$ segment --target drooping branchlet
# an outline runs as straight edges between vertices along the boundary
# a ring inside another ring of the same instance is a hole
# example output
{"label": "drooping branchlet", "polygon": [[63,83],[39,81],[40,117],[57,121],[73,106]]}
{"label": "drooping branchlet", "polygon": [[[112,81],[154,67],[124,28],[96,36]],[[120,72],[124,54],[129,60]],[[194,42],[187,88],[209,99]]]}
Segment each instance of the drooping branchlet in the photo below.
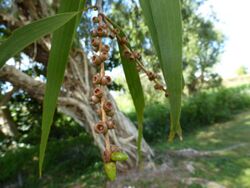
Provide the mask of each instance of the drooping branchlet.
{"label": "drooping branchlet", "polygon": [[[114,168],[116,170],[115,161],[110,160],[113,152],[121,151],[115,146],[110,144],[109,136],[108,131],[117,127],[113,119],[115,112],[113,104],[109,101],[107,99],[105,94],[106,86],[111,84],[112,80],[110,76],[106,75],[105,76],[104,63],[107,59],[108,61],[109,55],[110,47],[102,42],[102,38],[105,37],[115,38],[120,31],[117,29],[111,30],[109,26],[105,21],[105,16],[102,14],[98,14],[98,17],[95,17],[91,20],[95,23],[98,24],[97,28],[92,31],[91,34],[93,38],[91,42],[93,48],[94,54],[92,57],[93,64],[97,67],[100,72],[96,74],[92,77],[92,82],[94,86],[93,92],[93,96],[91,98],[91,102],[97,105],[96,112],[100,119],[100,121],[94,125],[94,129],[97,134],[103,134],[105,139],[105,149],[103,153],[103,160],[105,164],[106,173],[111,180],[112,178],[111,174],[114,173]],[[127,45],[127,39],[123,37],[122,42]],[[109,172],[111,168],[112,173]]]}

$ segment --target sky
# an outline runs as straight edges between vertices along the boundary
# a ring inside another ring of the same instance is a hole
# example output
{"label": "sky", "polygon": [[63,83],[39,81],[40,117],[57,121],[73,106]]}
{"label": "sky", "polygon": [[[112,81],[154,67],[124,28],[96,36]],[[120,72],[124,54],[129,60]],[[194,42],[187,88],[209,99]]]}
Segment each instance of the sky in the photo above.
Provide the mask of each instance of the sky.
{"label": "sky", "polygon": [[206,16],[212,11],[216,14],[219,21],[215,23],[215,27],[223,33],[226,37],[224,52],[221,56],[219,64],[215,66],[215,71],[219,73],[222,77],[226,78],[235,77],[236,75],[236,70],[241,66],[245,66],[250,74],[250,47],[249,49],[250,41],[250,10],[249,12],[250,6],[250,0],[209,0],[200,8],[199,12]]}

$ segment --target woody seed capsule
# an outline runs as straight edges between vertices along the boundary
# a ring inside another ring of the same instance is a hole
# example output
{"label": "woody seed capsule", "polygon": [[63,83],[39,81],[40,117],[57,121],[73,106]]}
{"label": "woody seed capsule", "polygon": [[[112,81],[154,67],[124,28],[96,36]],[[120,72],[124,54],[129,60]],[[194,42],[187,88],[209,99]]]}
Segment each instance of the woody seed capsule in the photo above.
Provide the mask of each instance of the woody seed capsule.
{"label": "woody seed capsule", "polygon": [[100,76],[101,75],[97,74],[93,76],[92,79],[92,83],[95,84],[100,84],[101,80]]}
{"label": "woody seed capsule", "polygon": [[103,106],[103,108],[106,112],[110,112],[113,108],[113,106],[111,102],[107,101],[106,101]]}
{"label": "woody seed capsule", "polygon": [[92,19],[93,23],[98,23],[99,21],[97,17],[93,17]]}
{"label": "woody seed capsule", "polygon": [[127,43],[127,38],[126,37],[122,37],[119,42],[120,42],[121,45],[126,45]]}
{"label": "woody seed capsule", "polygon": [[103,85],[107,85],[111,84],[111,77],[109,76],[103,76],[101,79],[101,84]]}
{"label": "woody seed capsule", "polygon": [[93,38],[91,42],[92,46],[97,47],[99,47],[100,43],[100,40],[97,38]]}
{"label": "woody seed capsule", "polygon": [[100,56],[101,61],[103,62],[107,60],[108,58],[108,53],[106,52],[102,52]]}
{"label": "woody seed capsule", "polygon": [[93,64],[95,64],[97,66],[101,64],[102,62],[101,58],[99,56],[95,55],[93,57],[92,55],[92,60]]}
{"label": "woody seed capsule", "polygon": [[90,99],[93,104],[96,104],[100,102],[100,98],[98,98],[98,97],[94,95],[90,97],[92,98]]}
{"label": "woody seed capsule", "polygon": [[97,34],[100,38],[101,37],[104,35],[103,29],[99,27],[97,30]]}
{"label": "woody seed capsule", "polygon": [[153,72],[149,71],[148,70],[147,75],[150,81],[154,80],[155,78],[156,80],[156,76]]}
{"label": "woody seed capsule", "polygon": [[97,35],[97,31],[96,30],[92,30],[91,32],[91,36],[94,37],[98,36]]}
{"label": "woody seed capsule", "polygon": [[136,59],[134,55],[134,53],[131,53],[129,57],[130,60],[135,60]]}
{"label": "woody seed capsule", "polygon": [[128,49],[124,49],[126,50],[123,50],[123,53],[126,58],[130,58],[131,54],[131,53]]}
{"label": "woody seed capsule", "polygon": [[102,92],[101,88],[98,87],[94,89],[94,95],[99,98],[101,98],[103,95],[103,90]]}
{"label": "woody seed capsule", "polygon": [[113,32],[109,34],[109,38],[114,39],[116,35],[115,36],[115,32],[114,34]]}
{"label": "woody seed capsule", "polygon": [[157,83],[154,85],[154,88],[157,90],[162,90],[163,88],[163,86],[161,84]]}
{"label": "woody seed capsule", "polygon": [[141,60],[141,56],[140,53],[136,52],[133,53],[135,58],[139,60]]}
{"label": "woody seed capsule", "polygon": [[141,67],[137,65],[136,68],[136,69],[139,73],[141,71]]}
{"label": "woody seed capsule", "polygon": [[105,123],[100,121],[101,122],[99,122],[95,125],[95,129],[94,127],[96,133],[99,134],[105,134],[106,133],[108,129]]}
{"label": "woody seed capsule", "polygon": [[108,53],[110,49],[108,45],[103,45],[101,49],[102,52],[104,52]]}

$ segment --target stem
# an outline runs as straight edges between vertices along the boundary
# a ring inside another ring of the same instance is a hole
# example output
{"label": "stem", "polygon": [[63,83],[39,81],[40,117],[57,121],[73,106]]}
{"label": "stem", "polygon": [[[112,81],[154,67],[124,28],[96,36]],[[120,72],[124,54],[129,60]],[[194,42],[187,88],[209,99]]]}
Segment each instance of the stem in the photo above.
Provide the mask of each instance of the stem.
{"label": "stem", "polygon": [[[102,122],[106,122],[107,118],[106,113],[104,109],[105,97],[106,99],[105,95],[105,91],[104,94],[101,99],[101,106],[102,118]],[[104,136],[105,138],[105,148],[109,154],[110,152],[111,154],[110,140],[109,136],[108,131],[107,131]],[[105,76],[105,66],[104,61],[102,64],[101,62],[100,76],[101,78]],[[102,39],[100,42],[99,49],[103,48],[102,47]],[[101,89],[104,91],[106,87],[105,86],[101,86]],[[102,21],[101,19],[100,22]]]}
{"label": "stem", "polygon": [[[107,24],[110,30],[112,30],[112,29],[109,24],[110,24],[115,28],[119,29],[120,31],[120,27],[116,24],[110,19],[107,16],[103,15],[103,21],[106,23],[110,23],[108,24]],[[138,59],[135,59],[135,63],[139,66],[144,73],[147,74],[148,72],[144,66],[143,67],[143,62]],[[123,45],[123,47],[131,52],[132,51],[130,47],[127,45]],[[152,80],[155,84],[159,84],[162,85],[160,82],[155,79],[153,80]],[[121,37],[119,35],[116,35],[116,38],[119,40],[117,41],[121,40]],[[165,92],[166,93],[167,93],[167,89],[165,88],[160,89]]]}

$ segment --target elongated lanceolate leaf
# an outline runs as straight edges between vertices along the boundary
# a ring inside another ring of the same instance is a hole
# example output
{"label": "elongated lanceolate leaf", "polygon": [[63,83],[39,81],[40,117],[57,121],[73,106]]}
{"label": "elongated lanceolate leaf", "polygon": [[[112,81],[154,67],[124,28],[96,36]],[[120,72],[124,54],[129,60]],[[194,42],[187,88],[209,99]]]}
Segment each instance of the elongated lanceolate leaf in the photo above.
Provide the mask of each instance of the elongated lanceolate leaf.
{"label": "elongated lanceolate leaf", "polygon": [[[140,79],[139,74],[136,68],[136,62],[125,57],[123,51],[123,49],[121,45],[119,45],[119,50],[122,64],[126,79],[130,93],[132,97],[133,103],[135,107],[137,116],[138,128],[138,135],[137,148],[139,164],[142,160],[141,149],[142,140],[143,136],[143,116],[145,104],[144,98],[143,91]],[[115,23],[110,20],[110,23],[114,26],[112,27],[116,28],[120,30],[120,35],[125,38],[125,34],[119,26]],[[128,47],[131,49],[131,48],[128,43]]]}
{"label": "elongated lanceolate leaf", "polygon": [[0,68],[4,65],[7,60],[12,57],[19,52],[24,48],[33,42],[45,35],[53,32],[60,27],[76,16],[78,12],[68,12],[70,13],[57,14],[57,15],[46,18],[39,20],[15,30],[9,38],[5,40],[4,41],[0,46]]}
{"label": "elongated lanceolate leaf", "polygon": [[141,146],[143,134],[143,114],[145,105],[143,91],[138,72],[136,69],[136,65],[135,63],[124,56],[122,47],[119,44],[119,48],[122,64],[123,68],[128,86],[136,111],[137,116],[138,128],[138,139],[137,143],[138,159],[140,163],[142,159],[141,150]]}
{"label": "elongated lanceolate leaf", "polygon": [[[42,128],[42,132],[40,148],[39,159],[39,174],[41,177],[44,157],[50,130],[57,102],[57,99],[60,92],[60,88],[63,80],[65,68],[68,61],[68,57],[74,36],[75,31],[80,19],[81,13],[79,14],[62,27],[57,30],[53,33],[52,44],[51,53],[50,51],[47,73],[47,81],[44,100],[43,103]],[[84,0],[76,0],[72,1],[68,0],[60,0],[60,6],[59,13],[67,12],[76,11],[82,10],[85,2]]]}
{"label": "elongated lanceolate leaf", "polygon": [[182,77],[182,28],[181,21],[180,4],[179,0],[140,0],[140,2],[146,22],[149,28],[156,51],[159,59],[165,80],[166,81],[169,94],[170,110],[171,126],[169,139],[170,141],[174,139],[176,132],[182,140],[182,133],[179,120],[181,111],[181,95],[183,82]]}

